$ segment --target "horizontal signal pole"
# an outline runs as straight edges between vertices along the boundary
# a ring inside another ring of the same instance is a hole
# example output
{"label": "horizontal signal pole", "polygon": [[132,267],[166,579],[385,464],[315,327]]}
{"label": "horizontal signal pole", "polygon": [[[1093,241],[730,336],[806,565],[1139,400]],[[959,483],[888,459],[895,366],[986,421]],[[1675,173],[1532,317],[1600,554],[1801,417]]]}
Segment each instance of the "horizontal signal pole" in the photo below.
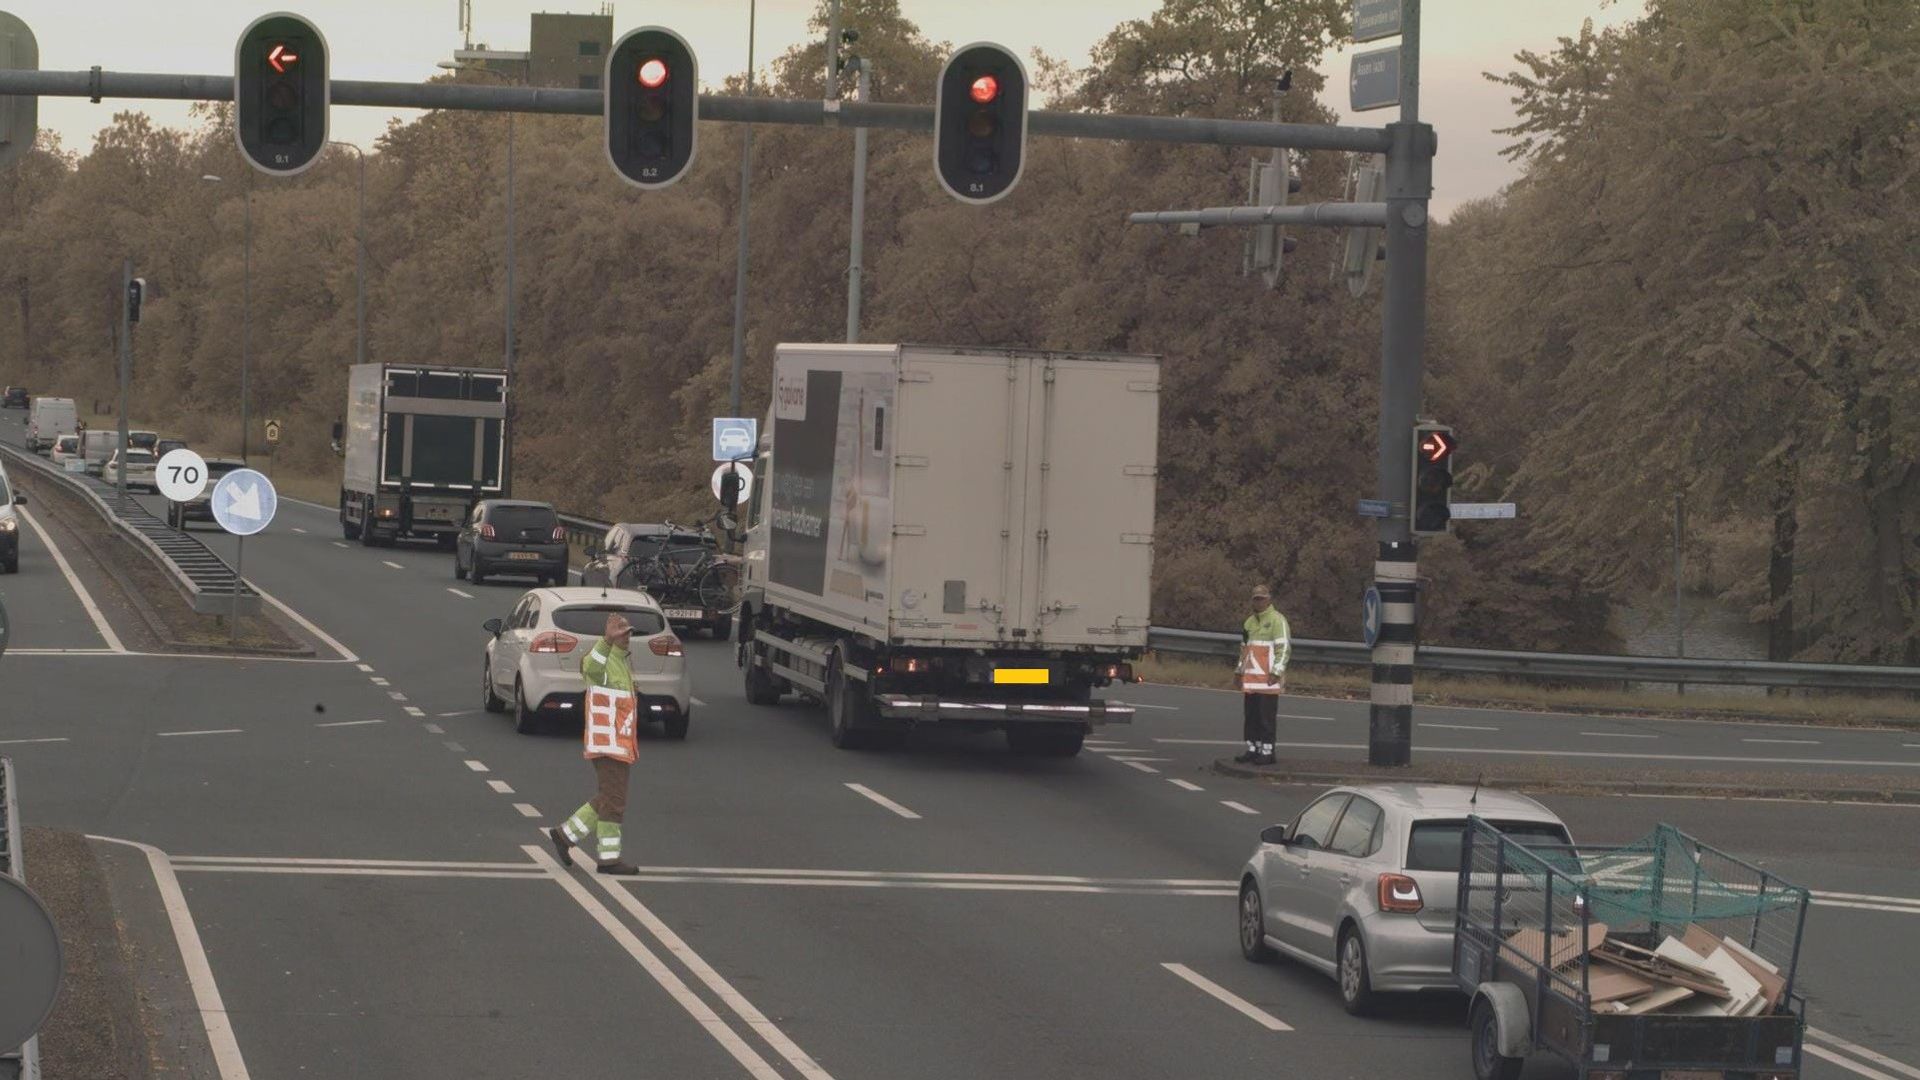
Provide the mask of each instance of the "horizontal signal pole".
{"label": "horizontal signal pole", "polygon": [[1369,226],[1385,226],[1387,209],[1384,203],[1323,202],[1296,206],[1250,206],[1213,208],[1185,211],[1136,212],[1129,215],[1129,223],[1136,224],[1223,226],[1264,224],[1313,225],[1336,227]]}
{"label": "horizontal signal pole", "polygon": [[[1037,135],[1115,140],[1383,153],[1391,148],[1386,129],[1181,117],[1156,117],[1038,110],[1029,114],[1028,131]],[[603,91],[491,85],[333,80],[330,96],[333,105],[599,116],[603,114]],[[0,70],[0,95],[55,97],[232,101],[232,76],[112,72],[96,69],[79,71]],[[919,105],[702,95],[697,109],[701,120],[825,127],[858,127],[932,133],[935,109]]]}

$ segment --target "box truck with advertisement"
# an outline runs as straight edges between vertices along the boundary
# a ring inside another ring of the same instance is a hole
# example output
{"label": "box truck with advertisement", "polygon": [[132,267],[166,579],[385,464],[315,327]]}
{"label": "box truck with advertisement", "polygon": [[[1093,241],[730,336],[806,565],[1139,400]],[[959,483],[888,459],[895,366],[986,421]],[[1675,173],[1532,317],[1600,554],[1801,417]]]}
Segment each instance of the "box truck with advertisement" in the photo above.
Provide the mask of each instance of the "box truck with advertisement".
{"label": "box truck with advertisement", "polygon": [[858,747],[883,732],[927,724],[1003,731],[1016,752],[1075,755],[1092,726],[1132,720],[1133,709],[1094,692],[1134,678],[1132,665],[1147,646],[1157,463],[1159,364],[1154,357],[934,346],[790,344],[777,348],[772,402],[747,497],[744,575],[735,631],[748,701],[771,706],[789,691],[824,704],[834,745]]}
{"label": "box truck with advertisement", "polygon": [[502,370],[383,364],[350,366],[346,420],[333,426],[334,448],[344,459],[339,515],[343,537],[371,546],[404,538],[431,538],[449,550],[477,501],[506,496],[508,382]]}

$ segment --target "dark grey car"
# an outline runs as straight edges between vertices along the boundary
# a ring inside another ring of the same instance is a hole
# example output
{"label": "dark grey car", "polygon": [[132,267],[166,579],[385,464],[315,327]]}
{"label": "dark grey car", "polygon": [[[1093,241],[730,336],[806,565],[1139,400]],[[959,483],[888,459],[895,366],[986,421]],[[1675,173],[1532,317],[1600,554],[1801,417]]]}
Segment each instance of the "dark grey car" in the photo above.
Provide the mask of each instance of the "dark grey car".
{"label": "dark grey car", "polygon": [[530,576],[542,584],[567,584],[569,553],[565,532],[552,505],[543,502],[497,499],[478,502],[455,540],[454,576],[480,585],[490,576],[509,575]]}

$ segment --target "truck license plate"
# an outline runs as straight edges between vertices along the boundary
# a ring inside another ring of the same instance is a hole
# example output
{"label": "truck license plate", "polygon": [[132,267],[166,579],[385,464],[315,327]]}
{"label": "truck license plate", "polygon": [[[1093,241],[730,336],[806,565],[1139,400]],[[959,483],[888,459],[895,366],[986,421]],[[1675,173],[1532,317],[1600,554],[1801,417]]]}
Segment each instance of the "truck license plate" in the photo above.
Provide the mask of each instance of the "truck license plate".
{"label": "truck license plate", "polygon": [[699,610],[675,608],[664,609],[665,614],[669,619],[698,620],[703,618],[703,613]]}
{"label": "truck license plate", "polygon": [[538,560],[539,554],[535,552],[523,552],[517,551],[508,553],[509,560]]}
{"label": "truck license plate", "polygon": [[1014,684],[1045,685],[1049,683],[1049,668],[999,668],[994,671],[994,684]]}

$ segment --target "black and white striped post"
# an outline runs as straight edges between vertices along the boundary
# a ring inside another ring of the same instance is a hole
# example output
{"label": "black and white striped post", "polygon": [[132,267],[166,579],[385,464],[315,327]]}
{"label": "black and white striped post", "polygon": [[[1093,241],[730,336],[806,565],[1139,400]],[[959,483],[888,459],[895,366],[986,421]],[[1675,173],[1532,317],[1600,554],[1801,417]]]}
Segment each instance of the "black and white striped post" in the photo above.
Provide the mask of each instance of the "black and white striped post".
{"label": "black and white striped post", "polygon": [[1412,540],[1381,542],[1374,572],[1374,588],[1379,597],[1379,626],[1372,644],[1369,743],[1369,763],[1376,765],[1406,765],[1411,761],[1412,691],[1416,625],[1417,566]]}

